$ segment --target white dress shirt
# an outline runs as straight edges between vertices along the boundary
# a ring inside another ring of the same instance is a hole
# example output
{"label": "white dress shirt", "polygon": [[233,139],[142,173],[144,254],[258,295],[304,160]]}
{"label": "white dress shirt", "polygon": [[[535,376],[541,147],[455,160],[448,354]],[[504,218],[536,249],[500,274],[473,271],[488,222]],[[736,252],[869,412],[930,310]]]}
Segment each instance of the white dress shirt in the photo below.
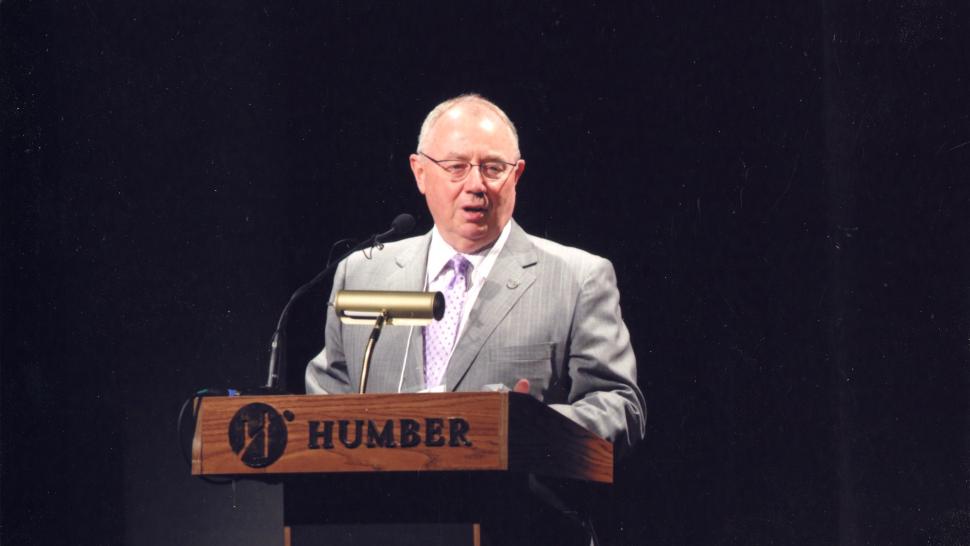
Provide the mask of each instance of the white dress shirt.
{"label": "white dress shirt", "polygon": [[471,264],[458,332],[455,339],[455,346],[462,334],[473,306],[488,274],[494,265],[509,235],[512,222],[508,221],[494,244],[473,254],[467,254],[458,252],[443,239],[436,227],[433,227],[428,255],[426,284],[428,291],[444,291],[449,281],[448,276],[443,275],[445,266],[457,254],[462,254]]}

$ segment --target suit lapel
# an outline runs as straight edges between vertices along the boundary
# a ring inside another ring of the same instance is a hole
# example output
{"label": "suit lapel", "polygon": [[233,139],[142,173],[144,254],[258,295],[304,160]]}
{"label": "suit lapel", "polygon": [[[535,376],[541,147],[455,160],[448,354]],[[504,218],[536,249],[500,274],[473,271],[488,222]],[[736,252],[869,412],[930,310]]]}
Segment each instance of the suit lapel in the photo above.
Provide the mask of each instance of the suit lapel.
{"label": "suit lapel", "polygon": [[398,251],[394,258],[395,267],[388,275],[388,284],[391,290],[423,290],[425,282],[425,272],[430,242],[430,232],[424,236],[414,239],[414,244],[405,246]]}
{"label": "suit lapel", "polygon": [[513,222],[508,239],[479,293],[464,330],[449,362],[444,378],[445,384],[449,390],[456,390],[487,339],[520,298],[536,279],[534,266],[537,262],[537,256],[533,245],[523,230]]}
{"label": "suit lapel", "polygon": [[[402,392],[412,391],[424,386],[423,367],[423,339],[421,327],[408,327],[398,326],[384,328],[378,346],[391,350],[392,357],[381,360],[386,369],[380,371],[376,369],[378,365],[375,359],[368,386],[370,392],[396,392],[400,375],[401,357],[408,346]],[[413,244],[402,248],[394,257],[393,264],[387,271],[386,284],[382,283],[386,290],[420,291],[425,289],[425,274],[430,238],[430,231],[428,235],[415,239]],[[408,336],[413,330],[409,348]]]}

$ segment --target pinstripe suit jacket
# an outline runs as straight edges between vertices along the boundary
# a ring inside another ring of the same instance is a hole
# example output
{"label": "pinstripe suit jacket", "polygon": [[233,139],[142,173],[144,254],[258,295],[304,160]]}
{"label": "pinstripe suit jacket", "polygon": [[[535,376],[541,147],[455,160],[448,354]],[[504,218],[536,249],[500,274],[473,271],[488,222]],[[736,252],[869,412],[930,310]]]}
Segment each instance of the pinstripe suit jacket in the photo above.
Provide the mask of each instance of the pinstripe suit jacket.
{"label": "pinstripe suit jacket", "polygon": [[[636,384],[636,364],[627,329],[620,315],[619,296],[613,267],[607,259],[528,235],[514,222],[508,239],[480,292],[445,373],[444,384],[451,391],[479,391],[486,385],[501,383],[511,388],[520,377],[530,380],[532,394],[593,432],[624,449],[643,437],[646,413],[642,394]],[[331,301],[337,290],[423,290],[431,233],[385,245],[384,250],[375,250],[369,259],[359,252],[342,262],[336,271]],[[372,327],[340,324],[331,306],[328,310],[325,349],[306,368],[307,393],[334,393],[357,392],[364,349]],[[367,392],[398,392],[412,392],[424,388],[422,328],[386,327],[373,354]]]}

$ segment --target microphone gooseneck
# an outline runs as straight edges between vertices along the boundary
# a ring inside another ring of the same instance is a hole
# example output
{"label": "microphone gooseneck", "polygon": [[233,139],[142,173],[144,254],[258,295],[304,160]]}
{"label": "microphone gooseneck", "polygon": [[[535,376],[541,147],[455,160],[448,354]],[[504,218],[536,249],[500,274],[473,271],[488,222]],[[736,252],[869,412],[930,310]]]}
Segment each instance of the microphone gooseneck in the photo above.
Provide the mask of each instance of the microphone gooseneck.
{"label": "microphone gooseneck", "polygon": [[342,260],[358,250],[375,246],[382,246],[389,238],[406,235],[412,231],[415,225],[415,219],[411,214],[403,213],[395,217],[391,224],[391,228],[385,232],[374,235],[352,248],[336,259],[327,264],[325,268],[312,279],[294,292],[282,310],[274,333],[271,340],[267,383],[260,389],[269,392],[285,392],[285,373],[286,367],[284,335],[290,309],[293,303],[330,274]]}

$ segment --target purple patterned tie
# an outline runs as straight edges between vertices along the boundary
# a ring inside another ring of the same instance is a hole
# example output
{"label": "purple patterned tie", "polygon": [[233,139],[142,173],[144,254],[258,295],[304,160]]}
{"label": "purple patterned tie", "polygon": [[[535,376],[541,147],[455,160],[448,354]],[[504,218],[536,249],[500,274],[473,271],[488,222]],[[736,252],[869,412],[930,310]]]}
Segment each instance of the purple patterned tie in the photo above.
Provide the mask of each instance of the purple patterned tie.
{"label": "purple patterned tie", "polygon": [[441,381],[448,363],[456,337],[462,314],[462,310],[467,286],[466,277],[470,264],[464,256],[457,253],[446,266],[451,278],[443,293],[445,300],[445,312],[443,318],[439,321],[434,321],[424,328],[425,376],[426,387],[433,387],[438,385]]}

